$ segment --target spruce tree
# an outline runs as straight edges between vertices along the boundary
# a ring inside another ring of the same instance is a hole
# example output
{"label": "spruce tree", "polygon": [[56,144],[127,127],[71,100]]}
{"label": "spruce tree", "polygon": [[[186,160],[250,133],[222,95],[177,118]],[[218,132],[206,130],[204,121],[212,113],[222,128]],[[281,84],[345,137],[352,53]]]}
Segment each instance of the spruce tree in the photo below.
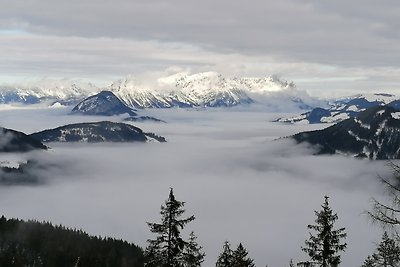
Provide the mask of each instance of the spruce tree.
{"label": "spruce tree", "polygon": [[198,267],[202,265],[200,264],[204,261],[205,253],[202,252],[202,247],[198,245],[196,241],[197,237],[195,236],[193,230],[190,234],[189,239],[185,248],[183,252],[183,256],[182,261],[184,266],[187,267]]}
{"label": "spruce tree", "polygon": [[170,190],[169,196],[164,205],[161,206],[161,223],[147,223],[150,228],[150,231],[157,235],[155,239],[148,239],[149,244],[145,252],[146,261],[145,266],[150,267],[177,267],[184,266],[184,255],[183,253],[188,246],[188,242],[183,240],[180,233],[184,226],[195,219],[193,215],[187,218],[181,219],[181,217],[185,211],[183,207],[185,203],[175,199],[172,187]]}
{"label": "spruce tree", "polygon": [[368,256],[365,260],[362,266],[360,267],[376,267],[374,258],[372,256]]}
{"label": "spruce tree", "polygon": [[329,197],[325,196],[325,200],[321,211],[315,211],[316,218],[315,225],[308,225],[308,229],[314,231],[315,233],[310,233],[309,239],[305,241],[305,247],[302,247],[302,250],[307,253],[310,258],[310,261],[301,262],[296,265],[300,266],[308,267],[310,266],[333,267],[337,267],[341,263],[339,252],[343,251],[347,248],[347,243],[341,243],[341,239],[346,238],[345,228],[334,229],[334,224],[338,218],[337,214],[333,212],[329,205],[328,201]]}
{"label": "spruce tree", "polygon": [[370,266],[377,267],[396,267],[400,266],[400,248],[394,239],[388,236],[387,232],[384,232],[382,240],[377,248],[377,250],[372,256],[368,256],[364,263],[362,267],[372,267]]}
{"label": "spruce tree", "polygon": [[226,240],[223,246],[223,251],[219,256],[216,263],[216,267],[232,267],[233,265],[233,253],[230,247],[230,243],[227,241]]}
{"label": "spruce tree", "polygon": [[232,254],[233,262],[232,266],[235,267],[253,267],[255,266],[253,261],[249,256],[248,258],[248,253],[246,249],[243,246],[240,242],[237,248]]}

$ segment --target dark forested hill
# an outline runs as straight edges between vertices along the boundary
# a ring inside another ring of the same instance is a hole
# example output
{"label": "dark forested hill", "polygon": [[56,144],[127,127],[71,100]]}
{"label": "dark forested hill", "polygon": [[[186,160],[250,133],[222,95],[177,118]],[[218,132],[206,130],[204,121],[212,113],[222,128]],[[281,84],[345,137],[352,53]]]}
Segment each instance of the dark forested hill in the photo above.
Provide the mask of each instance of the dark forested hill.
{"label": "dark forested hill", "polygon": [[145,133],[139,128],[128,124],[105,121],[100,122],[80,123],[65,125],[54,129],[50,129],[31,134],[30,136],[38,141],[47,142],[89,142],[93,143],[100,142],[146,142],[147,140]]}
{"label": "dark forested hill", "polygon": [[337,153],[372,159],[400,159],[400,112],[396,109],[390,106],[376,106],[368,109],[360,113],[357,117],[348,119],[322,130],[313,131],[298,133],[292,137],[299,143],[307,142],[313,145],[317,150],[319,154],[332,154]]}
{"label": "dark forested hill", "polygon": [[6,267],[10,266],[21,267],[31,266],[40,267],[72,267],[76,266],[93,267],[139,267],[143,266],[143,252],[141,248],[125,241],[108,238],[102,238],[90,236],[86,233],[80,230],[72,230],[59,226],[54,226],[49,223],[42,223],[31,221],[26,222],[14,219],[6,219],[4,216],[0,218],[0,267]]}
{"label": "dark forested hill", "polygon": [[6,128],[0,127],[0,152],[24,152],[36,149],[47,149],[47,147],[37,140],[21,132]]}

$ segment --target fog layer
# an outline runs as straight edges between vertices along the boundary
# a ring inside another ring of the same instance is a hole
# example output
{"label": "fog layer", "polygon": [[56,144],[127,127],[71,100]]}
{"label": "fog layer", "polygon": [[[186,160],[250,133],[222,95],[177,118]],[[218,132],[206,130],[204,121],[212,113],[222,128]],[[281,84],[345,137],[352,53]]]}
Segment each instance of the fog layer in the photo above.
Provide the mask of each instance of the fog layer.
{"label": "fog layer", "polygon": [[[257,266],[286,266],[291,258],[295,261],[307,259],[300,249],[308,235],[307,225],[314,222],[314,210],[319,210],[325,195],[330,195],[332,208],[339,214],[338,227],[345,227],[348,234],[348,251],[343,254],[343,266],[358,266],[372,250],[374,241],[380,240],[381,230],[376,226],[372,226],[363,212],[368,209],[371,196],[380,196],[384,193],[376,179],[377,174],[390,175],[385,163],[353,159],[342,156],[312,156],[312,148],[296,145],[290,140],[274,140],[300,131],[324,127],[324,125],[285,125],[270,122],[279,115],[255,110],[235,109],[191,110],[176,109],[147,111],[148,114],[164,120],[169,123],[135,123],[139,128],[165,136],[169,143],[127,144],[50,144],[52,150],[45,152],[33,152],[22,157],[36,159],[52,167],[40,172],[44,185],[28,186],[0,187],[0,211],[7,217],[44,220],[70,227],[82,228],[91,234],[121,238],[145,247],[147,238],[153,238],[145,221],[158,222],[160,207],[168,196],[169,188],[174,187],[176,199],[186,202],[187,215],[196,214],[196,220],[187,226],[187,232],[194,230],[207,255],[204,266],[213,266],[225,240],[229,240],[235,247],[241,241],[248,250]],[[66,116],[67,109],[15,109],[0,111],[1,125],[28,133],[73,122],[100,120],[105,118]]]}

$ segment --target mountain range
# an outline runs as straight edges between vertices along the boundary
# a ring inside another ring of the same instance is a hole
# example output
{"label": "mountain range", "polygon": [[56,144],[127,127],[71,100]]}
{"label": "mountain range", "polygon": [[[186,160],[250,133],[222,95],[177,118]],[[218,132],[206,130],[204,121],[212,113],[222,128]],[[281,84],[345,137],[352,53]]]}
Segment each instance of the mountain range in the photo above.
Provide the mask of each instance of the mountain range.
{"label": "mountain range", "polygon": [[356,117],[361,112],[369,108],[379,106],[387,105],[395,107],[400,107],[400,102],[395,95],[380,93],[372,94],[358,95],[351,97],[344,98],[328,102],[327,103],[328,108],[317,107],[312,109],[312,110],[293,117],[283,118],[276,119],[278,122],[291,123],[334,123],[342,121],[346,119]]}
{"label": "mountain range", "polygon": [[35,84],[14,86],[0,86],[0,103],[15,103],[32,104],[46,101],[51,103],[58,102],[64,105],[75,105],[80,101],[103,90],[111,91],[131,108],[205,107],[229,107],[242,104],[259,103],[278,110],[283,102],[292,110],[307,109],[316,105],[318,101],[311,97],[304,91],[297,89],[294,84],[279,79],[275,77],[253,78],[228,78],[216,72],[207,72],[192,74],[184,72],[164,77],[156,78],[146,84],[131,76],[115,81],[108,86],[101,88],[89,83],[81,83],[64,80],[60,81],[43,82]]}
{"label": "mountain range", "polygon": [[290,83],[281,80],[275,77],[255,78],[228,78],[216,72],[208,72],[193,74],[183,72],[165,77],[159,78],[151,85],[146,85],[135,79],[129,76],[127,78],[116,81],[110,85],[109,90],[113,92],[131,107],[142,108],[159,108],[182,107],[229,107],[243,104],[260,103],[274,108],[276,101],[285,101],[287,106],[289,105],[291,109],[304,109],[315,103],[315,99],[313,99],[304,91],[297,89],[294,83]]}
{"label": "mountain range", "polygon": [[318,154],[342,154],[351,155],[357,157],[372,159],[400,159],[400,110],[387,105],[385,106],[375,106],[359,113],[356,117],[350,118],[322,130],[302,132],[291,137],[299,143],[306,142],[312,144]]}
{"label": "mountain range", "polygon": [[99,88],[90,83],[75,82],[73,81],[63,79],[61,80],[42,80],[34,83],[15,85],[6,85],[0,86],[0,103],[7,104],[14,103],[31,104],[35,104],[43,102],[48,102],[52,103],[57,102],[64,105],[71,105],[75,104],[84,98],[94,93],[99,91]]}
{"label": "mountain range", "polygon": [[129,107],[112,92],[110,91],[101,91],[100,93],[91,96],[83,100],[75,106],[72,110],[70,114],[74,114],[96,116],[108,116],[121,115],[125,114],[130,116],[124,119],[124,121],[139,122],[165,122],[165,121],[149,116],[140,116],[137,114],[135,109]]}

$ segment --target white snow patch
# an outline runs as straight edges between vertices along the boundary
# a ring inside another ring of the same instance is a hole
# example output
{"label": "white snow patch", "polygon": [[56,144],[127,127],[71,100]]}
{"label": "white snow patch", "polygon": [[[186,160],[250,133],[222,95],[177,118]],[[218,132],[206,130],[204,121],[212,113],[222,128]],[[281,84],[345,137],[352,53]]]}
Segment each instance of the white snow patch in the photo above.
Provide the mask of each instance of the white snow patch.
{"label": "white snow patch", "polygon": [[20,155],[11,153],[0,154],[0,167],[17,168],[22,164],[27,163],[27,160],[21,157]]}
{"label": "white snow patch", "polygon": [[349,118],[350,118],[348,114],[346,113],[338,113],[337,115],[328,117],[323,117],[321,118],[321,122],[328,123],[333,123],[345,120]]}
{"label": "white snow patch", "polygon": [[385,128],[387,120],[384,120],[379,126],[376,131],[375,134],[375,135],[379,136],[377,135],[380,135],[384,128]]}
{"label": "white snow patch", "polygon": [[356,118],[354,118],[354,121],[360,125],[361,128],[362,126],[362,128],[370,130],[371,126],[367,124],[365,124],[361,121]]}
{"label": "white snow patch", "polygon": [[49,107],[51,108],[61,108],[66,107],[59,102],[56,102]]}
{"label": "white snow patch", "polygon": [[356,107],[358,106],[352,105],[348,107],[347,110],[348,111],[352,111],[357,112],[361,110]]}
{"label": "white snow patch", "polygon": [[394,95],[390,94],[364,94],[359,98],[364,98],[368,101],[370,102],[379,101],[385,103],[383,104],[387,104],[397,99],[398,98]]}
{"label": "white snow patch", "polygon": [[357,141],[361,141],[364,142],[369,143],[370,141],[366,139],[363,139],[358,136],[350,130],[349,129],[348,134],[354,137],[354,139],[355,137]]}
{"label": "white snow patch", "polygon": [[391,114],[392,118],[396,119],[396,120],[400,119],[400,112],[394,112],[392,113]]}

